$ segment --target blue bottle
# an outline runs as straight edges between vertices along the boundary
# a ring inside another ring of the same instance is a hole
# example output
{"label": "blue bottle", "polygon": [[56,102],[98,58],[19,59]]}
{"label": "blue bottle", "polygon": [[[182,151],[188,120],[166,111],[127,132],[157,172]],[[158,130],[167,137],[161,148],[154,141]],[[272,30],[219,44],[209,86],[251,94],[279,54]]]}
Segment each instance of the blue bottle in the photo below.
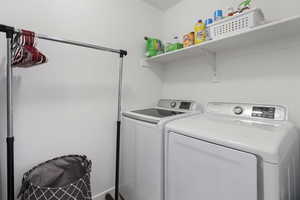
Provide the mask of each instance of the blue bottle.
{"label": "blue bottle", "polygon": [[211,18],[209,18],[205,20],[205,25],[207,26],[213,23],[213,19]]}
{"label": "blue bottle", "polygon": [[217,21],[223,19],[223,11],[221,10],[216,10],[214,13],[214,21]]}
{"label": "blue bottle", "polygon": [[213,19],[211,18],[209,18],[205,20],[206,29],[206,33],[207,37],[206,35],[206,40],[211,40],[212,39],[211,36],[209,25],[213,23]]}

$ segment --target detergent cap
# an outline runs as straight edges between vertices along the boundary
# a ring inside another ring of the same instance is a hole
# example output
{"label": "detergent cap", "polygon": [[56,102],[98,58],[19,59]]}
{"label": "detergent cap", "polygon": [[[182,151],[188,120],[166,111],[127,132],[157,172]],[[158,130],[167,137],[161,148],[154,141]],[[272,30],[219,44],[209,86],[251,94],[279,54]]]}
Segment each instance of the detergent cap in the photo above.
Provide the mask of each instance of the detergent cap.
{"label": "detergent cap", "polygon": [[223,18],[223,11],[221,10],[216,10],[214,13],[214,20],[217,21]]}
{"label": "detergent cap", "polygon": [[213,23],[213,19],[211,18],[209,18],[205,20],[205,25],[209,25]]}

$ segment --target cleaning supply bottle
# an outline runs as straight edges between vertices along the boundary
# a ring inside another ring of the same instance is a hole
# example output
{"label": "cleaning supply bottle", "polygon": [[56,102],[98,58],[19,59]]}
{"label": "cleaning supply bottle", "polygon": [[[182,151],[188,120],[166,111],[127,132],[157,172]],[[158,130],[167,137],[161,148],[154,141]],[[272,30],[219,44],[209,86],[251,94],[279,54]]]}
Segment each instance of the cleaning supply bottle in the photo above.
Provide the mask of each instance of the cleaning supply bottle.
{"label": "cleaning supply bottle", "polygon": [[206,41],[206,27],[204,23],[203,24],[202,20],[199,20],[195,25],[194,29],[195,39],[195,44],[199,44],[205,41]]}
{"label": "cleaning supply bottle", "polygon": [[215,22],[223,19],[223,10],[216,10],[214,13],[214,20]]}
{"label": "cleaning supply bottle", "polygon": [[155,56],[160,54],[164,53],[164,48],[162,44],[161,40],[155,38],[145,37],[144,38],[146,41],[146,56],[149,57]]}
{"label": "cleaning supply bottle", "polygon": [[213,24],[213,19],[211,18],[209,18],[205,20],[206,34],[206,39],[207,41],[213,39],[211,38],[210,25]]}

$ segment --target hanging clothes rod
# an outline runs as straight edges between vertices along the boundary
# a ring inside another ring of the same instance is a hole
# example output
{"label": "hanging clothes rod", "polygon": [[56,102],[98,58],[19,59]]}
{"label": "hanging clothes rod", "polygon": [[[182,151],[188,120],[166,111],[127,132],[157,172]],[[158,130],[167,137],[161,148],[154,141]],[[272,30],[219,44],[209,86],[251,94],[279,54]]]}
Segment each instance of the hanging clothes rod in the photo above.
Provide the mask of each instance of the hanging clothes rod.
{"label": "hanging clothes rod", "polygon": [[[86,43],[82,42],[75,41],[73,40],[69,40],[61,38],[49,36],[48,35],[35,33],[35,37],[40,39],[62,43],[77,46],[93,49],[98,50],[110,52],[124,55],[125,56],[127,55],[127,51],[120,49],[114,49],[97,45],[93,44]],[[3,32],[7,33],[8,32],[19,33],[23,34],[22,33],[21,29],[18,29],[4,25],[0,25],[0,31]]]}
{"label": "hanging clothes rod", "polygon": [[[39,34],[35,33],[35,37],[40,39],[57,42],[60,43],[68,44],[82,47],[99,50],[104,51],[121,54],[123,50],[119,50],[110,48],[104,47],[97,45],[81,42],[70,40],[68,40],[60,38],[48,36],[43,34]],[[21,30],[15,30],[16,33],[22,33]]]}
{"label": "hanging clothes rod", "polygon": [[[12,59],[12,54],[13,36],[18,33],[23,34],[21,30],[13,27],[0,24],[0,32],[6,33],[7,45],[7,59],[6,68],[7,66],[6,75],[6,81],[7,104],[6,102],[7,110],[7,139],[6,137],[7,145],[7,200],[15,200],[14,194],[15,190],[14,175],[14,142],[13,119],[13,91],[12,83],[13,71],[11,59]],[[119,200],[119,178],[120,156],[120,144],[121,116],[122,94],[122,88],[123,66],[123,60],[124,56],[127,56],[127,51],[121,49],[119,50],[100,46],[92,44],[75,41],[52,37],[45,35],[39,34],[35,34],[35,37],[45,40],[61,43],[82,47],[98,50],[119,54],[120,56],[119,70],[118,99],[117,103],[118,105],[117,113],[116,148],[116,155],[115,188],[115,192],[114,199],[111,194],[107,193],[105,197],[108,200]]]}

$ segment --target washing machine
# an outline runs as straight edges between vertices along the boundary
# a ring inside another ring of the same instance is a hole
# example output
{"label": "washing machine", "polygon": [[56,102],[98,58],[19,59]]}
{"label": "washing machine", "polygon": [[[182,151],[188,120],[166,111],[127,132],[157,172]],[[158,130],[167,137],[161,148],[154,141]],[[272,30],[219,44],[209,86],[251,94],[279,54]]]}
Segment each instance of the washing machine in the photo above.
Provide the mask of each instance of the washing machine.
{"label": "washing machine", "polygon": [[284,106],[232,103],[209,103],[204,114],[174,121],[167,124],[165,137],[165,200],[193,200],[198,199],[211,200],[299,200],[300,185],[299,178],[299,133],[293,124],[287,120],[287,110]]}
{"label": "washing machine", "polygon": [[157,107],[124,112],[122,117],[121,138],[121,153],[120,182],[120,193],[123,198],[127,200],[162,200],[164,195],[163,192],[164,164],[163,160],[164,144],[163,138],[165,124],[170,121],[201,113],[201,107],[195,101],[179,100],[169,100],[163,99],[158,102]]}

